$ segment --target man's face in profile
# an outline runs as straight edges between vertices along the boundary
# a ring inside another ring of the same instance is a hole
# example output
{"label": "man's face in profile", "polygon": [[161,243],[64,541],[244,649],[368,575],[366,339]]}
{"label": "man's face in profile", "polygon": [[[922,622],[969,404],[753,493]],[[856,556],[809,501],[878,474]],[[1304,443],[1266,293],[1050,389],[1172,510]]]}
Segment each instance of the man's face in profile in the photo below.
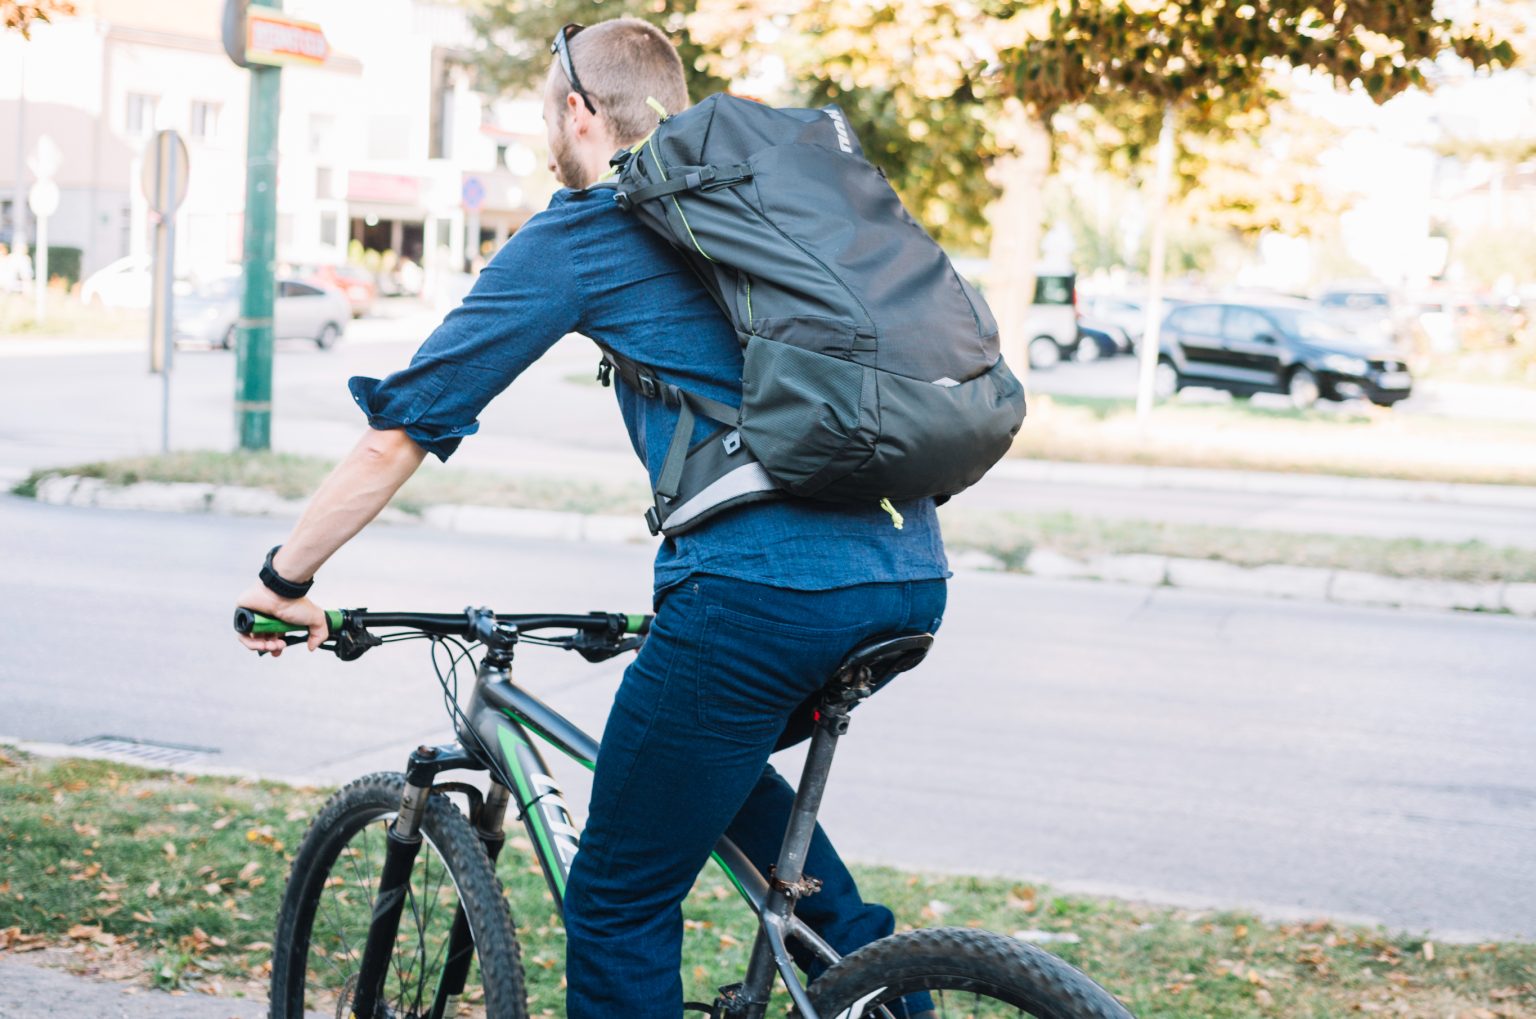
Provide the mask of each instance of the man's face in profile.
{"label": "man's face in profile", "polygon": [[552,68],[546,91],[544,111],[549,151],[548,167],[554,174],[561,185],[571,188],[584,188],[588,183],[583,165],[577,155],[575,141],[570,135],[565,99],[569,92],[564,76]]}

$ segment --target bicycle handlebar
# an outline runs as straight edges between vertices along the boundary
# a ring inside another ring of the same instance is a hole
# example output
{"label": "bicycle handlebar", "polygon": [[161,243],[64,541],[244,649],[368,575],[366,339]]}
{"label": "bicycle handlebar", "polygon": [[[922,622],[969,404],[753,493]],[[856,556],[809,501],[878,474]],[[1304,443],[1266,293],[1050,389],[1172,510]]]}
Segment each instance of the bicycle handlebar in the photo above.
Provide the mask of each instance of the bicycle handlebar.
{"label": "bicycle handlebar", "polygon": [[[652,615],[595,612],[584,615],[536,614],[500,616],[484,608],[441,614],[398,612],[370,612],[365,609],[327,610],[328,636],[337,643],[337,651],[357,649],[344,657],[355,657],[379,641],[367,632],[373,628],[405,629],[483,643],[492,647],[508,647],[517,642],[518,634],[537,630],[560,629],[576,631],[564,646],[580,651],[591,660],[601,660],[592,655],[611,648],[613,653],[638,647],[639,639],[648,633],[653,619]],[[287,635],[306,633],[308,628],[242,608],[235,609],[233,628],[242,635],[280,635],[291,641],[298,639]]]}

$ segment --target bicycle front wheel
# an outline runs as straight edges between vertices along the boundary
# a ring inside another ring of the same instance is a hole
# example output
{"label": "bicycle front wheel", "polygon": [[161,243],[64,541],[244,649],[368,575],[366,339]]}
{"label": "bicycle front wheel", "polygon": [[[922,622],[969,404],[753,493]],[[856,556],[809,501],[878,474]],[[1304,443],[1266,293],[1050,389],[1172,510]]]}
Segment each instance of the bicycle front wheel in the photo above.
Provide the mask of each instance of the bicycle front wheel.
{"label": "bicycle front wheel", "polygon": [[[377,1012],[393,1019],[436,1019],[446,1016],[522,1019],[526,1016],[523,976],[512,920],[491,865],[466,817],[443,795],[430,796],[421,829],[423,842],[405,889],[406,901]],[[313,821],[295,856],[275,934],[270,1019],[304,1019],[308,1015],[351,1017],[359,970],[384,861],[388,826],[399,810],[405,777],[396,773],[378,773],[356,781],[337,792]],[[467,923],[472,959],[450,960],[449,947],[455,923]]]}
{"label": "bicycle front wheel", "polygon": [[[1042,950],[1012,938],[970,928],[930,928],[901,933],[863,947],[836,963],[809,987],[811,1000],[822,1019],[950,1019],[1014,1019],[1026,1016],[1038,1019],[1133,1019],[1132,1014],[1110,994],[1072,966]],[[925,992],[932,999],[932,1012],[911,1010],[912,998]]]}

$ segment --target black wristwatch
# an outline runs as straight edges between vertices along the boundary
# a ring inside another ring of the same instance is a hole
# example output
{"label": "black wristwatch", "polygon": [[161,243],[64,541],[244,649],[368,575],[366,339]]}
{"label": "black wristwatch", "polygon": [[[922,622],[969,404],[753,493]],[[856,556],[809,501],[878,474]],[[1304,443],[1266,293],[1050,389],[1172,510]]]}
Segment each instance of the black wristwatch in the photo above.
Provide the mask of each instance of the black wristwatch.
{"label": "black wristwatch", "polygon": [[286,579],[277,573],[273,565],[274,556],[282,546],[280,545],[272,548],[267,555],[262,568],[258,575],[262,584],[275,594],[283,598],[292,600],[305,597],[312,587],[315,580],[298,583]]}

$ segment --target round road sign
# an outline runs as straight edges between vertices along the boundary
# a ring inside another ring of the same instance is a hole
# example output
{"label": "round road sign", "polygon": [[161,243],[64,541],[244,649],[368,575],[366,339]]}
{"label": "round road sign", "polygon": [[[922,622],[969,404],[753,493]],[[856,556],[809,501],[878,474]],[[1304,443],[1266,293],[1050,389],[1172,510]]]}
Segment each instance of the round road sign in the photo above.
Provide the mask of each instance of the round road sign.
{"label": "round road sign", "polygon": [[477,176],[469,176],[463,182],[461,194],[464,207],[469,211],[479,211],[486,197],[486,189],[483,182]]}
{"label": "round road sign", "polygon": [[60,190],[54,181],[47,179],[39,179],[31,187],[28,194],[28,204],[31,211],[37,218],[44,219],[52,216],[57,211],[60,200]]}
{"label": "round road sign", "polygon": [[177,132],[168,130],[159,131],[146,151],[142,179],[143,192],[153,211],[163,216],[173,214],[186,197],[189,167],[188,151],[185,144]]}

